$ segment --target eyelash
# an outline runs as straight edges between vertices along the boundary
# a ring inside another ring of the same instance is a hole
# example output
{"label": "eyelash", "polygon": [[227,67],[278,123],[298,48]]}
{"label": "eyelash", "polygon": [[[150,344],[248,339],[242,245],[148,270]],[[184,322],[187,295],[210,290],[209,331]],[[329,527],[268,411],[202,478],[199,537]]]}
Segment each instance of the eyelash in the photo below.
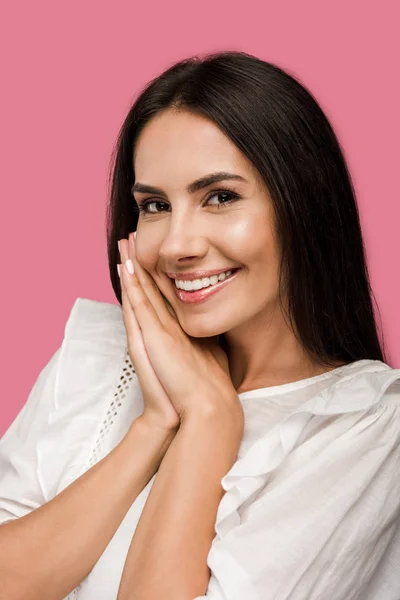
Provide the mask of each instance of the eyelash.
{"label": "eyelash", "polygon": [[[214,190],[210,193],[206,199],[207,203],[213,196],[222,194],[230,197],[230,200],[221,203],[213,206],[219,209],[226,206],[231,204],[240,198],[239,194],[236,193],[229,190],[222,189],[220,190]],[[150,212],[147,208],[149,204],[166,204],[166,202],[161,200],[155,200],[149,199],[142,202],[136,202],[138,207],[138,212],[145,214],[159,214],[160,211]],[[160,212],[165,212],[164,210]]]}

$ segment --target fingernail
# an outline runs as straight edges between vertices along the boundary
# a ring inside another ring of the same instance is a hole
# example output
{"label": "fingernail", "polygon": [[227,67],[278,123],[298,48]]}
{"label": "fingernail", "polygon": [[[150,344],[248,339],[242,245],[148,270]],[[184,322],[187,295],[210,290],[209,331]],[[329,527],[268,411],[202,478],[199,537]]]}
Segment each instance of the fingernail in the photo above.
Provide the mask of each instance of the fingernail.
{"label": "fingernail", "polygon": [[134,239],[136,239],[136,231],[134,231],[133,234]]}
{"label": "fingernail", "polygon": [[121,252],[120,239],[119,241],[118,239],[118,247],[120,254]]}
{"label": "fingernail", "polygon": [[125,262],[126,267],[128,271],[130,274],[134,274],[134,269],[133,264],[131,260],[132,259],[127,259]]}
{"label": "fingernail", "polygon": [[117,264],[117,268],[119,277],[121,277],[120,268],[120,264]]}

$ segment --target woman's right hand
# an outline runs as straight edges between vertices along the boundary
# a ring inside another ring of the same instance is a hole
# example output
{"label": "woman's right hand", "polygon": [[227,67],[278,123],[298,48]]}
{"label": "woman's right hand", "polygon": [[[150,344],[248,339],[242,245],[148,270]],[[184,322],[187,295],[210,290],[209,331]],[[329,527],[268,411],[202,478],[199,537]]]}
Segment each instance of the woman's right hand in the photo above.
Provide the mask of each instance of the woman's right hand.
{"label": "woman's right hand", "polygon": [[[138,323],[124,286],[123,277],[120,277],[123,319],[127,334],[128,348],[129,355],[139,380],[144,400],[144,411],[140,417],[141,420],[168,433],[179,430],[180,418],[153,369],[147,354],[140,327]],[[165,311],[165,301],[161,293],[154,293],[154,280],[143,269],[145,277],[149,280],[143,290],[151,301],[156,311],[161,310]],[[128,239],[120,239],[119,243],[121,263],[125,263],[130,256]]]}

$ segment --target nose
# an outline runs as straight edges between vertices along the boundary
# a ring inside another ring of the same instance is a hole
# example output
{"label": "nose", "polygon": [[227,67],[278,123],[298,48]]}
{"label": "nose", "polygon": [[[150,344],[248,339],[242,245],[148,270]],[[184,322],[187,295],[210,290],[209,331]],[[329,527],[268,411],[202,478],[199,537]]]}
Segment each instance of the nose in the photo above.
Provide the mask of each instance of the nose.
{"label": "nose", "polygon": [[182,220],[178,222],[171,223],[163,238],[159,248],[159,253],[160,261],[166,266],[167,270],[174,270],[175,266],[181,266],[186,264],[199,263],[207,252],[209,246],[209,242],[205,232],[189,220]]}

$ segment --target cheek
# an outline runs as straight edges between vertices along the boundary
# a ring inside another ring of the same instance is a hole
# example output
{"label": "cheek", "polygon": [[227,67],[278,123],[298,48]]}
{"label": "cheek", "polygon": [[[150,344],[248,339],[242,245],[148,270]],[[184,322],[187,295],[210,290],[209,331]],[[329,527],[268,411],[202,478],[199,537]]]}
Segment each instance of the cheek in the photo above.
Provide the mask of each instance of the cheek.
{"label": "cheek", "polygon": [[265,266],[275,264],[277,260],[276,247],[274,239],[269,227],[261,222],[255,223],[253,221],[247,225],[229,229],[224,237],[224,242],[225,253],[236,261],[251,269],[260,267],[265,269]]}
{"label": "cheek", "polygon": [[152,248],[148,246],[144,247],[139,244],[137,244],[135,248],[136,255],[136,259],[139,264],[143,268],[148,271],[154,271],[157,259],[157,254]]}
{"label": "cheek", "polygon": [[238,220],[234,223],[232,222],[225,228],[224,237],[225,243],[236,250],[234,251],[244,255],[251,255],[255,257],[264,251],[269,250],[274,246],[273,231],[267,212],[252,210],[246,214],[240,213]]}
{"label": "cheek", "polygon": [[[241,218],[237,223],[229,223],[228,226],[224,228],[224,234],[223,238],[224,242],[231,250],[234,249],[235,253],[244,254],[252,243],[254,243],[254,232],[253,219],[248,217],[246,218]],[[219,236],[220,238],[220,231]]]}

